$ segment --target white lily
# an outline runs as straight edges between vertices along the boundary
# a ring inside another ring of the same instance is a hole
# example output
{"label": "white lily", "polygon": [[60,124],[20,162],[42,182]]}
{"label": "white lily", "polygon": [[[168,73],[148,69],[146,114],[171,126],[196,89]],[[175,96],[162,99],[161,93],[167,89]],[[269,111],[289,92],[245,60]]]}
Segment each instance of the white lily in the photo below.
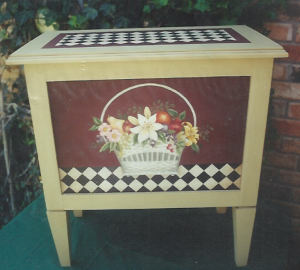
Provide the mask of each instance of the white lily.
{"label": "white lily", "polygon": [[137,124],[139,124],[135,127],[130,129],[131,133],[138,134],[138,142],[141,143],[146,140],[149,139],[156,141],[157,141],[158,137],[156,130],[157,131],[163,128],[163,125],[159,123],[156,123],[156,114],[155,114],[151,116],[150,108],[146,107],[144,112],[145,116],[138,114]]}

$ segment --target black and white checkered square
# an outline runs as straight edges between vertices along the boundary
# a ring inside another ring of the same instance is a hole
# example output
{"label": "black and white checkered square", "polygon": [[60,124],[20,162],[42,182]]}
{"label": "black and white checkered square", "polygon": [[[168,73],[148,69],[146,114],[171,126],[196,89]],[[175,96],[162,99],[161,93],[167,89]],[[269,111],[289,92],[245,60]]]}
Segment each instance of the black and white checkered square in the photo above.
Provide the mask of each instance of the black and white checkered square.
{"label": "black and white checkered square", "polygon": [[232,190],[240,189],[242,164],[227,164],[185,165],[179,165],[178,175],[140,175],[136,177],[128,176],[123,176],[121,167],[106,167],[64,168],[59,169],[62,193],[100,193],[123,192],[147,192],[170,191],[189,191],[212,190]]}
{"label": "black and white checkered square", "polygon": [[155,44],[159,45],[168,44],[187,44],[218,43],[227,43],[238,42],[238,40],[234,37],[233,32],[238,35],[233,29],[224,28],[224,29],[217,28],[213,29],[167,30],[138,31],[114,32],[88,32],[59,34],[54,40],[55,42],[50,41],[51,45],[47,44],[45,48],[87,47],[130,45],[148,45]]}

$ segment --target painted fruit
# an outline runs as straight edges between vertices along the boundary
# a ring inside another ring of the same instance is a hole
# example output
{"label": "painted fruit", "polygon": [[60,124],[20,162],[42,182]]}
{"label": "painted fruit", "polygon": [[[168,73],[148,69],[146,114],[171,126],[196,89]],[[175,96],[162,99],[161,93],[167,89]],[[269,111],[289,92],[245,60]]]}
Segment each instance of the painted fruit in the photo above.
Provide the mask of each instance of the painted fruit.
{"label": "painted fruit", "polygon": [[174,120],[170,123],[169,128],[171,130],[173,130],[177,133],[181,131],[182,129],[182,127],[181,122],[176,122],[178,121]]}
{"label": "painted fruit", "polygon": [[168,125],[171,123],[171,117],[168,113],[163,111],[159,111],[158,113],[157,111],[156,118],[156,122],[163,124]]}
{"label": "painted fruit", "polygon": [[124,132],[129,133],[131,133],[130,129],[134,127],[134,125],[127,120],[123,123],[123,128]]}

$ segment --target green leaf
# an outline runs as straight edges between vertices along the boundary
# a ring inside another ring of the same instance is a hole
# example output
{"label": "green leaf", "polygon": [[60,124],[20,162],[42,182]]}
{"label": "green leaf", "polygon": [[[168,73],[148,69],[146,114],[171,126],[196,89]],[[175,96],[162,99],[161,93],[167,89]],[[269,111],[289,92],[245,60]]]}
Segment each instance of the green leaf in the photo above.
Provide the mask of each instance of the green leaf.
{"label": "green leaf", "polygon": [[147,14],[149,14],[151,11],[151,9],[149,5],[145,5],[143,8],[143,12]]}
{"label": "green leaf", "polygon": [[103,152],[109,149],[110,147],[110,143],[108,142],[106,143],[100,148],[99,152]]}
{"label": "green leaf", "polygon": [[197,0],[196,4],[194,6],[195,9],[202,12],[203,13],[207,11],[210,11],[210,5],[209,1],[205,0]]}
{"label": "green leaf", "polygon": [[88,19],[93,20],[98,16],[98,12],[95,8],[89,7],[85,7],[83,10],[83,12]]}
{"label": "green leaf", "polygon": [[184,120],[186,116],[186,111],[184,111],[179,114],[179,118],[180,120]]}
{"label": "green leaf", "polygon": [[158,132],[157,135],[158,133],[158,138],[164,143],[166,143],[166,138],[164,134],[165,133]]}
{"label": "green leaf", "polygon": [[112,142],[110,144],[110,152],[115,151],[116,147],[116,144],[118,143]]}
{"label": "green leaf", "polygon": [[135,134],[133,138],[133,144],[137,144],[138,142],[138,134]]}
{"label": "green leaf", "polygon": [[191,145],[192,150],[196,151],[194,152],[199,152],[200,149],[198,145],[194,143],[194,144]]}
{"label": "green leaf", "polygon": [[93,117],[93,121],[97,126],[98,124],[98,126],[102,124],[101,120],[96,117]]}
{"label": "green leaf", "polygon": [[176,110],[172,109],[169,108],[167,111],[170,115],[174,118],[178,117],[178,112]]}
{"label": "green leaf", "polygon": [[93,131],[94,131],[98,130],[98,125],[94,125],[88,130]]}

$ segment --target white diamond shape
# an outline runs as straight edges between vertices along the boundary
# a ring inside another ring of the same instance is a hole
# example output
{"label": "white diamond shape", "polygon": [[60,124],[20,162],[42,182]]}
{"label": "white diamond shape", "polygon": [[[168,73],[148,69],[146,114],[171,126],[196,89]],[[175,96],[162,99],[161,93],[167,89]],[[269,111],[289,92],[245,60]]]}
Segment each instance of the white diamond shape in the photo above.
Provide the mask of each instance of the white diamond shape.
{"label": "white diamond shape", "polygon": [[63,169],[59,168],[59,175],[60,179],[63,179],[67,174]]}
{"label": "white diamond shape", "polygon": [[61,182],[61,190],[63,194],[69,187],[70,186],[68,186],[63,182]]}
{"label": "white diamond shape", "polygon": [[240,190],[241,187],[241,178],[238,178],[234,183]]}
{"label": "white diamond shape", "polygon": [[179,190],[181,190],[187,186],[187,183],[181,179],[180,179],[178,180],[174,183],[174,186]]}
{"label": "white diamond shape", "polygon": [[220,170],[225,176],[228,176],[233,170],[233,169],[229,164],[225,164]]}
{"label": "white diamond shape", "polygon": [[215,180],[211,178],[207,180],[204,184],[207,188],[211,190],[212,189],[219,183],[215,181]]}
{"label": "white diamond shape", "polygon": [[147,181],[144,185],[147,189],[151,191],[157,187],[157,185],[154,181],[150,179],[150,180]]}
{"label": "white diamond shape", "polygon": [[105,167],[101,168],[101,169],[98,173],[103,179],[107,179],[112,173],[110,170]]}
{"label": "white diamond shape", "polygon": [[184,166],[180,165],[178,169],[178,175],[180,178],[184,176],[188,171]]}
{"label": "white diamond shape", "polygon": [[105,180],[99,185],[99,189],[100,187],[103,191],[107,192],[114,186],[106,180]]}
{"label": "white diamond shape", "polygon": [[238,166],[235,170],[239,175],[242,175],[242,164]]}
{"label": "white diamond shape", "polygon": [[88,168],[84,170],[83,175],[90,180],[96,176],[97,174],[94,169],[93,169],[89,167]]}
{"label": "white diamond shape", "polygon": [[128,186],[124,181],[120,180],[115,184],[114,183],[114,187],[121,192],[125,189],[126,189],[127,185]]}
{"label": "white diamond shape", "polygon": [[197,190],[203,185],[201,181],[197,179],[195,179],[189,183],[189,185],[193,190]]}
{"label": "white diamond shape", "polygon": [[172,183],[165,179],[159,184],[159,187],[165,191],[167,191],[172,185]]}
{"label": "white diamond shape", "polygon": [[229,179],[227,177],[225,178],[220,182],[218,183],[225,189],[227,189],[233,182]]}
{"label": "white diamond shape", "polygon": [[117,167],[113,172],[113,174],[119,178],[122,178],[123,174],[122,168],[121,167]]}
{"label": "white diamond shape", "polygon": [[90,192],[92,192],[90,193],[94,192],[94,190],[98,187],[93,181],[89,181],[84,187],[86,189]]}
{"label": "white diamond shape", "polygon": [[137,192],[143,185],[142,183],[135,179],[134,181],[130,183],[129,187],[133,189],[133,190]]}
{"label": "white diamond shape", "polygon": [[72,178],[76,180],[80,175],[81,177],[81,172],[76,169],[77,168],[72,168],[68,173],[68,175]]}
{"label": "white diamond shape", "polygon": [[203,171],[203,169],[198,165],[196,165],[190,169],[189,172],[195,177],[199,176]]}
{"label": "white diamond shape", "polygon": [[207,168],[206,167],[205,172],[210,176],[212,176],[218,172],[218,169],[212,164]]}
{"label": "white diamond shape", "polygon": [[71,184],[70,188],[76,193],[78,193],[83,187],[79,182],[75,181]]}

